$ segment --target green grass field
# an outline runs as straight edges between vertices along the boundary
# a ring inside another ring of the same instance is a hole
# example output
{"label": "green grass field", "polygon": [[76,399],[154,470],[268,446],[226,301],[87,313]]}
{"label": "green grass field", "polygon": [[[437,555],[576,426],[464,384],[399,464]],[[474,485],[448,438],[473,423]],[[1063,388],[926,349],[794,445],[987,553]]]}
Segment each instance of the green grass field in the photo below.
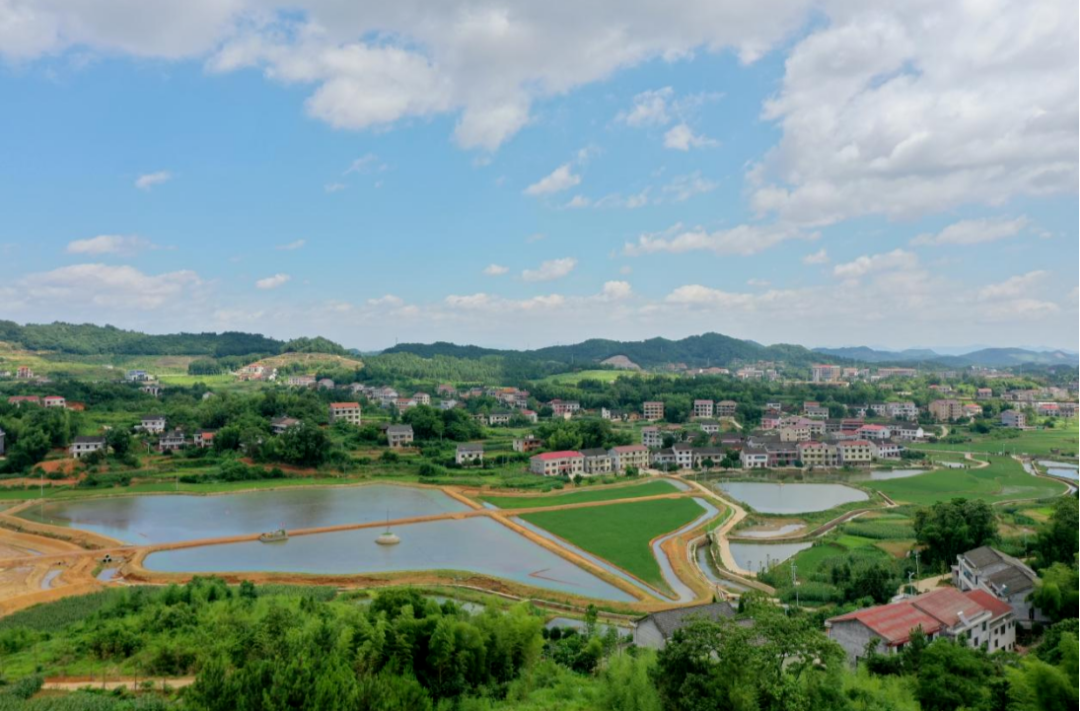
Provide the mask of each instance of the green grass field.
{"label": "green grass field", "polygon": [[928,505],[958,497],[983,499],[991,503],[1010,500],[1046,498],[1062,494],[1066,489],[1065,484],[1034,477],[1026,473],[1018,462],[1007,457],[988,457],[991,466],[981,469],[943,469],[912,477],[885,481],[865,481],[864,486],[880,491],[899,503],[908,503]]}
{"label": "green grass field", "polygon": [[703,514],[705,510],[691,498],[636,502],[593,508],[571,509],[525,514],[522,518],[621,568],[661,590],[669,590],[649,544],[653,538],[674,531]]}
{"label": "green grass field", "polygon": [[480,497],[484,501],[505,509],[513,509],[537,507],[546,507],[570,504],[635,498],[674,493],[679,490],[668,481],[660,480],[630,486],[598,487],[564,493],[527,497],[506,497],[500,496]]}
{"label": "green grass field", "polygon": [[[982,453],[999,453],[1003,451],[1008,454],[1050,455],[1053,449],[1076,456],[1080,439],[1077,420],[1073,419],[1060,426],[1050,429],[1021,431],[1017,437],[1005,438],[1000,436],[971,434],[971,442],[953,443],[919,444],[913,448],[928,451],[948,451]],[[956,428],[957,433],[965,433],[966,431]]]}
{"label": "green grass field", "polygon": [[577,372],[559,374],[548,376],[540,382],[544,382],[573,385],[585,379],[598,380],[605,383],[614,382],[618,377],[626,375],[634,375],[635,371],[617,370],[586,370]]}

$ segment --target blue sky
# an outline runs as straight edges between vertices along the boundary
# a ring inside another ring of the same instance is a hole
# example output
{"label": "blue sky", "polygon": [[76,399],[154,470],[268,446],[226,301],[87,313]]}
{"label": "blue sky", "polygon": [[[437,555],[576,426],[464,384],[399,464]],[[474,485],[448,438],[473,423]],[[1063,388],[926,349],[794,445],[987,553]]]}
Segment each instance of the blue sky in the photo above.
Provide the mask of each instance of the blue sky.
{"label": "blue sky", "polygon": [[[632,339],[716,331],[764,342],[902,347],[978,344],[1077,347],[1077,46],[1075,2],[1046,4],[1063,21],[1045,24],[1022,3],[1001,2],[993,14],[958,5],[855,9],[839,4],[729,7],[717,18],[708,4],[660,18],[653,7],[626,9],[624,17],[553,3],[552,9],[520,12],[468,0],[387,13],[326,0],[275,11],[243,2],[178,4],[147,18],[55,0],[0,7],[0,274],[0,318],[104,322],[156,332],[236,329],[283,337],[320,334],[368,350],[405,340],[449,340],[518,348],[597,337]],[[932,12],[950,14],[961,31],[939,35],[920,21]]]}

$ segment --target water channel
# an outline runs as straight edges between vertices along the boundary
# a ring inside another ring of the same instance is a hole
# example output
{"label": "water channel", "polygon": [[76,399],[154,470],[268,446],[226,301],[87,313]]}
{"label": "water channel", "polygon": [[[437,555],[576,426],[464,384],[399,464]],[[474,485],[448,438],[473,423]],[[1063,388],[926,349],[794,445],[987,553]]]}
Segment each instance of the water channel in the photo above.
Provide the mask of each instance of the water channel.
{"label": "water channel", "polygon": [[794,514],[823,511],[848,503],[868,500],[869,496],[861,490],[840,484],[823,484],[756,482],[721,482],[712,484],[728,495],[747,504],[759,513],[772,514]]}

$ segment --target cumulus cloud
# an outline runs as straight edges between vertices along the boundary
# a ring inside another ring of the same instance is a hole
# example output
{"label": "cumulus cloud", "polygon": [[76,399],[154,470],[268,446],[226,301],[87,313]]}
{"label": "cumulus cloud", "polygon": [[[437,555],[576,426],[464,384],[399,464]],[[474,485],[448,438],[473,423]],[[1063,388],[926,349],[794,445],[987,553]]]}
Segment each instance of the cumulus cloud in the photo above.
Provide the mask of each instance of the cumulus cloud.
{"label": "cumulus cloud", "polygon": [[562,258],[542,262],[538,268],[534,269],[527,269],[522,272],[521,277],[525,281],[533,282],[550,281],[562,278],[566,276],[576,267],[577,261],[575,258]]}
{"label": "cumulus cloud", "polygon": [[129,256],[154,246],[150,241],[136,235],[100,235],[90,238],[71,241],[66,248],[66,252],[70,254],[85,255],[116,255]]}
{"label": "cumulus cloud", "polygon": [[804,256],[801,261],[807,265],[816,265],[828,263],[830,260],[826,249],[822,247],[822,249]]}
{"label": "cumulus cloud", "polygon": [[160,171],[141,175],[134,182],[135,187],[141,190],[148,191],[155,186],[169,181],[173,177],[170,171]]}
{"label": "cumulus cloud", "polygon": [[1070,0],[1051,0],[1034,5],[1022,0],[1001,0],[992,4],[916,0],[886,7],[873,3],[833,3],[827,7],[827,22],[797,43],[787,59],[781,91],[765,105],[764,118],[776,122],[783,135],[779,143],[751,173],[756,209],[804,224],[825,224],[871,213],[904,219],[968,204],[996,204],[1018,195],[1075,194],[1077,189],[1078,115],[1078,4]]}
{"label": "cumulus cloud", "polygon": [[1014,219],[998,218],[973,219],[960,221],[948,226],[936,234],[922,234],[913,239],[911,244],[918,246],[969,246],[1002,240],[1019,234],[1030,223],[1026,217],[1022,216]]}
{"label": "cumulus cloud", "polygon": [[632,288],[628,281],[607,281],[603,286],[601,294],[602,298],[609,300],[620,300],[628,298],[632,295]]}
{"label": "cumulus cloud", "polygon": [[366,302],[368,305],[378,307],[386,306],[393,307],[399,307],[404,304],[404,300],[396,295],[391,294],[387,294],[381,297],[370,298]]}
{"label": "cumulus cloud", "polygon": [[539,196],[562,192],[579,184],[581,180],[579,175],[574,174],[570,162],[560,166],[543,178],[524,189],[524,194],[531,196]]}
{"label": "cumulus cloud", "polygon": [[289,282],[292,278],[289,274],[279,273],[268,277],[260,279],[255,282],[255,286],[259,289],[264,290],[270,290],[278,288]]}
{"label": "cumulus cloud", "polygon": [[484,274],[490,276],[499,276],[505,274],[509,271],[509,268],[505,266],[493,263],[487,266],[483,271]]}
{"label": "cumulus cloud", "polygon": [[651,90],[639,93],[633,97],[633,104],[631,109],[620,113],[617,118],[628,125],[634,127],[646,127],[667,125],[671,120],[668,105],[674,95],[674,90],[670,86],[655,90]]}
{"label": "cumulus cloud", "polygon": [[890,270],[912,269],[918,265],[918,257],[913,253],[901,249],[897,249],[887,253],[874,255],[863,255],[850,262],[838,264],[833,269],[833,274],[839,278],[857,279],[872,273]]}
{"label": "cumulus cloud", "polygon": [[1047,278],[1047,272],[1043,270],[1034,270],[1021,275],[1014,276],[1002,282],[985,286],[979,292],[979,297],[983,299],[991,299],[1015,297],[1023,295],[1030,292],[1033,286]]}
{"label": "cumulus cloud", "polygon": [[51,305],[56,308],[76,309],[88,306],[112,309],[118,311],[142,311],[153,310],[189,298],[202,281],[194,271],[182,270],[153,275],[147,274],[133,267],[124,265],[117,266],[94,263],[67,266],[41,273],[31,274],[19,280],[7,295],[0,290],[5,299],[23,300],[36,306]]}
{"label": "cumulus cloud", "polygon": [[679,223],[663,232],[641,235],[636,242],[625,242],[623,250],[629,257],[657,253],[682,253],[694,251],[708,251],[718,255],[736,255],[747,256],[761,252],[785,241],[797,239],[806,240],[816,239],[816,234],[802,232],[794,228],[774,225],[763,226],[743,225],[728,229],[709,232],[702,227],[686,229]]}
{"label": "cumulus cloud", "polygon": [[693,148],[699,148],[714,147],[719,145],[718,141],[696,133],[686,123],[681,123],[674,126],[665,133],[663,143],[666,148],[682,151],[688,151]]}
{"label": "cumulus cloud", "polygon": [[709,193],[719,187],[718,183],[703,177],[699,170],[693,173],[674,177],[669,183],[663,186],[661,191],[666,198],[674,202],[682,202],[698,195]]}

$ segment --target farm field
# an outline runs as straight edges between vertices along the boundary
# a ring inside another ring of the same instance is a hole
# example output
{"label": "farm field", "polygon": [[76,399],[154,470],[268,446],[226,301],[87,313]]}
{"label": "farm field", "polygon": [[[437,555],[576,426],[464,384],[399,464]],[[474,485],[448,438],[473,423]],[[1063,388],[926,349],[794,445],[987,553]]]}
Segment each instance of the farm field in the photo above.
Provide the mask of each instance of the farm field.
{"label": "farm field", "polygon": [[1070,420],[1067,425],[1050,429],[1021,431],[1018,437],[1004,438],[999,436],[971,434],[971,442],[951,443],[920,444],[912,448],[928,451],[946,451],[984,453],[998,453],[1003,451],[1010,454],[1050,455],[1054,448],[1065,454],[1075,457],[1079,449],[1080,433],[1077,420]]}
{"label": "farm field", "polygon": [[525,514],[521,518],[546,530],[593,554],[606,560],[661,590],[669,590],[650,546],[651,539],[676,530],[704,513],[704,509],[690,498],[626,503],[594,508],[557,510]]}
{"label": "farm field", "polygon": [[675,493],[679,491],[671,482],[661,480],[648,482],[630,486],[599,487],[563,493],[540,496],[496,496],[480,497],[483,501],[491,503],[503,509],[517,509],[521,508],[561,506],[562,505],[635,498]]}
{"label": "farm field", "polygon": [[1026,473],[1019,462],[1007,457],[986,457],[991,466],[980,469],[943,469],[908,478],[865,482],[865,486],[883,493],[898,503],[908,503],[928,505],[958,497],[982,499],[991,503],[1014,500],[1046,498],[1059,495],[1067,489],[1065,484],[1034,477]]}

